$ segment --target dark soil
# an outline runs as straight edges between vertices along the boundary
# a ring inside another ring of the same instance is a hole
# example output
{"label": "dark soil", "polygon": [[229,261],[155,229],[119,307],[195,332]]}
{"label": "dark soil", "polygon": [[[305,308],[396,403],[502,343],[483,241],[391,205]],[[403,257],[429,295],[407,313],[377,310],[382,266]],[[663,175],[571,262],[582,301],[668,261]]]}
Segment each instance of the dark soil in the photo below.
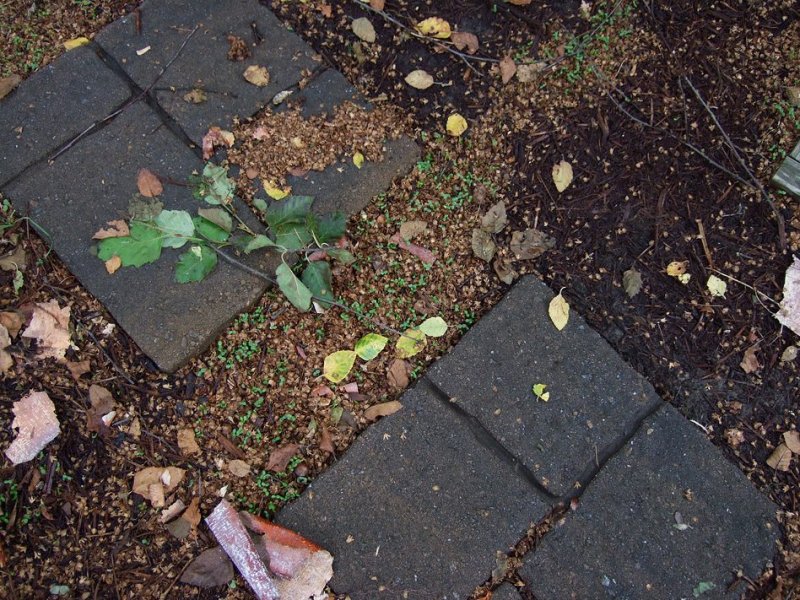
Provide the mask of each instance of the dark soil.
{"label": "dark soil", "polygon": [[[787,231],[782,249],[774,210],[758,195],[679,141],[691,142],[728,171],[747,177],[687,80],[695,86],[760,180],[765,183],[800,133],[800,122],[785,99],[785,86],[800,84],[800,13],[794,2],[595,2],[588,18],[580,16],[580,2],[536,3],[523,7],[473,0],[436,2],[388,0],[385,13],[407,26],[434,15],[480,38],[479,57],[546,62],[547,69],[531,83],[501,82],[494,63],[444,52],[353,2],[326,4],[262,0],[375,102],[397,106],[411,116],[426,159],[348,225],[358,266],[334,274],[340,298],[400,329],[436,313],[452,325],[449,333],[412,360],[413,376],[443,352],[508,290],[491,266],[471,255],[470,232],[491,203],[504,199],[511,223],[496,238],[499,253],[518,273],[535,272],[563,295],[663,396],[697,424],[783,510],[786,534],[775,568],[749,587],[752,598],[787,598],[796,593],[800,559],[797,457],[787,473],[765,465],[784,432],[797,428],[800,361],[780,361],[784,348],[799,341],[770,315],[780,297],[784,271],[800,248],[800,209],[796,200],[772,194]],[[174,583],[184,566],[212,541],[203,529],[184,542],[171,537],[148,504],[129,492],[133,474],[147,465],[176,465],[188,470],[182,498],[200,497],[203,516],[216,504],[222,486],[240,507],[270,515],[336,458],[320,448],[321,429],[330,430],[337,455],[367,426],[365,408],[400,395],[387,384],[388,356],[374,360],[358,377],[359,395],[314,396],[324,355],[349,346],[372,326],[333,312],[320,316],[298,314],[270,293],[253,312],[238,319],[212,349],[174,376],[161,375],[118,328],[108,332],[109,318],[21,220],[4,232],[2,252],[19,242],[28,254],[24,287],[15,297],[11,272],[0,271],[0,308],[53,299],[72,308],[74,348],[67,359],[90,361],[92,371],[76,380],[63,365],[35,360],[36,347],[16,341],[14,376],[1,381],[3,398],[17,400],[31,389],[45,389],[55,401],[63,432],[35,462],[0,469],[0,559],[9,598],[46,597],[50,584],[69,584],[76,597],[248,597],[242,586],[208,594]],[[121,2],[94,2],[86,20],[83,2],[52,2],[40,21],[21,19],[29,4],[17,1],[0,5],[4,49],[1,75],[26,73],[58,53],[58,42],[94,31],[125,7]],[[119,406],[118,421],[102,436],[86,431],[87,390],[90,382],[110,388]],[[414,241],[438,256],[432,269],[388,242],[402,221],[425,219],[429,231]],[[533,261],[515,261],[508,246],[512,231],[538,228],[557,241],[554,248]],[[263,469],[270,452],[288,443],[299,443],[299,453],[282,474]],[[33,67],[30,53],[10,56],[13,36],[48,40]],[[550,177],[553,164],[567,159],[576,171],[573,185],[559,194]],[[375,44],[360,43],[349,28],[352,18],[369,16],[379,36]],[[176,431],[188,427],[196,431],[202,454],[186,458],[176,446]],[[428,70],[439,84],[420,92],[402,81],[412,69]],[[444,122],[453,111],[466,116],[470,127],[460,139],[444,136]],[[643,290],[631,299],[622,288],[622,273],[633,267],[643,275]],[[711,296],[705,283],[712,273],[729,282],[725,299]],[[233,479],[225,465],[236,457],[252,466],[250,478]],[[688,285],[665,274],[672,261],[688,261]],[[745,350],[757,345],[758,368],[746,373],[741,364]],[[11,401],[0,402],[0,422],[11,422]],[[0,446],[7,447],[12,435],[4,427]],[[524,585],[513,570],[507,580]]]}

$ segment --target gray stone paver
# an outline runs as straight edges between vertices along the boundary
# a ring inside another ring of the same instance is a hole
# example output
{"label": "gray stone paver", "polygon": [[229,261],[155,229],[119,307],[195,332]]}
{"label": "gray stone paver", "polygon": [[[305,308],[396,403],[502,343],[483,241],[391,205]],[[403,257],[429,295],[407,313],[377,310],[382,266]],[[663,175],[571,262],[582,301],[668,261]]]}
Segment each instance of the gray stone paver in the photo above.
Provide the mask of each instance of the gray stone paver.
{"label": "gray stone paver", "polygon": [[[739,598],[744,591],[743,585],[725,594],[738,569],[754,580],[772,557],[779,530],[774,517],[776,507],[754,487],[734,465],[728,462],[700,431],[667,404],[646,421],[634,437],[613,457],[586,490],[576,511],[569,514],[562,525],[549,533],[527,557],[521,573],[537,600],[601,598],[694,598],[693,591],[700,582],[711,582],[715,587],[700,598]],[[676,529],[676,512],[689,529]]]}
{"label": "gray stone paver", "polygon": [[[286,29],[269,10],[255,0],[217,0],[213,2],[173,0],[149,0],[140,5],[141,33],[137,35],[134,15],[123,17],[103,29],[96,37],[96,41],[111,54],[135,82],[144,89],[152,85],[165,65],[174,57],[195,26],[199,27],[174,62],[154,86],[154,94],[159,103],[197,144],[212,124],[229,128],[235,115],[245,119],[270,103],[275,94],[297,84],[304,72],[322,68],[312,49],[295,34]],[[244,61],[231,61],[227,59],[229,33],[247,41],[252,55]],[[248,83],[241,74],[251,65],[266,66],[270,75],[270,83],[262,88]],[[193,88],[200,88],[207,92],[208,101],[197,104],[186,102],[182,97]],[[255,23],[265,39],[255,46],[251,23]],[[150,50],[140,56],[137,52],[149,46]]]}
{"label": "gray stone paver", "polygon": [[83,46],[68,52],[33,75],[9,96],[0,102],[0,185],[4,184],[30,164],[43,158],[123,103],[132,93],[124,81],[104,66],[91,47]]}
{"label": "gray stone paver", "polygon": [[369,428],[334,466],[312,483],[301,500],[285,508],[277,518],[280,523],[300,531],[332,552],[335,558],[334,577],[330,585],[338,593],[348,594],[353,600],[382,598],[463,599],[489,576],[496,551],[506,551],[523,534],[530,523],[542,517],[548,509],[534,488],[503,462],[477,442],[465,424],[422,383],[402,396],[403,409]]}
{"label": "gray stone paver", "polygon": [[[661,402],[651,385],[626,364],[612,348],[573,311],[565,330],[558,332],[550,321],[546,310],[554,292],[534,277],[526,277],[521,280],[498,305],[475,326],[448,355],[433,365],[426,376],[479,420],[493,435],[528,467],[551,492],[559,496],[574,491],[574,482],[587,470],[596,465],[603,451]],[[551,395],[549,402],[539,401],[531,391],[534,383],[545,383]]]}
{"label": "gray stone paver", "polygon": [[505,583],[493,591],[491,598],[491,600],[520,600],[521,597],[517,589],[509,583]]}

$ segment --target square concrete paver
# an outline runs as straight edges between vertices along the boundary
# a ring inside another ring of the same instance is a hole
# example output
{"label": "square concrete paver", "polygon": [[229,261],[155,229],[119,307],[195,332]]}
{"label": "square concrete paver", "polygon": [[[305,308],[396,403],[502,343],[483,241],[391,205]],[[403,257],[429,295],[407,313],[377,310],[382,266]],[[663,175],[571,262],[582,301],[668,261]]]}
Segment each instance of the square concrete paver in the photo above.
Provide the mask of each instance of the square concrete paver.
{"label": "square concrete paver", "polygon": [[[172,60],[193,29],[199,27],[174,62],[154,86],[153,94],[159,103],[181,126],[191,139],[198,143],[211,125],[229,128],[235,116],[247,118],[269,103],[276,93],[298,84],[303,72],[322,68],[312,49],[295,34],[286,29],[270,11],[256,0],[217,0],[213,1],[147,0],[140,7],[141,33],[137,33],[134,14],[119,19],[101,31],[95,39],[122,67],[139,86],[146,88],[152,85],[165,65]],[[229,35],[237,36],[246,42],[251,55],[243,61],[228,61]],[[245,69],[252,65],[267,67],[270,76],[269,85],[258,87],[246,81],[243,76]],[[205,90],[208,100],[198,104],[185,101],[182,97],[194,88]],[[264,38],[256,45],[252,23]],[[146,48],[150,49],[142,55],[137,53]]]}
{"label": "square concrete paver", "polygon": [[[502,301],[467,333],[452,352],[431,367],[426,376],[467,411],[478,419],[493,435],[526,465],[548,490],[560,496],[575,490],[574,483],[582,473],[596,465],[604,450],[616,443],[661,402],[650,384],[636,372],[573,310],[564,331],[558,331],[548,318],[548,305],[554,294],[548,287],[531,275],[520,280]],[[551,397],[548,403],[537,399],[531,390],[535,383],[546,384]]]}
{"label": "square concrete paver", "polygon": [[282,510],[276,521],[299,531],[334,554],[334,577],[330,585],[337,593],[348,594],[353,600],[383,598],[464,599],[490,575],[496,551],[507,551],[525,532],[530,523],[538,520],[549,510],[531,485],[476,441],[467,426],[422,383],[402,396],[403,409],[367,429],[337,463],[313,482],[300,499]]}
{"label": "square concrete paver", "polygon": [[[733,464],[729,463],[701,432],[667,404],[644,423],[638,432],[607,464],[586,490],[577,509],[568,514],[563,525],[550,532],[526,558],[521,573],[537,600],[551,600],[599,598],[661,599],[702,598],[739,598],[745,590],[743,584],[725,593],[738,569],[754,580],[774,555],[774,545],[779,533],[773,504],[759,492]],[[697,595],[704,583],[709,590]],[[679,530],[679,520],[689,527]]]}

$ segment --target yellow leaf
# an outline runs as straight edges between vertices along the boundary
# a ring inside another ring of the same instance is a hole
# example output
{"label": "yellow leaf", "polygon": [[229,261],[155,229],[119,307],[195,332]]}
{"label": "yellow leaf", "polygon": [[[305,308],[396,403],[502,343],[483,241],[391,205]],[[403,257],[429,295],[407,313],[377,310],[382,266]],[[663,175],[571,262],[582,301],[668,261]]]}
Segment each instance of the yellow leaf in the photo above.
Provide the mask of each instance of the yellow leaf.
{"label": "yellow leaf", "polygon": [[353,160],[353,164],[359,169],[361,169],[364,164],[365,160],[364,155],[360,152],[355,152],[352,159]]}
{"label": "yellow leaf", "polygon": [[64,46],[67,51],[89,44],[90,40],[85,37],[78,37],[64,42]]}
{"label": "yellow leaf", "polygon": [[290,187],[283,189],[279,187],[272,181],[262,180],[263,187],[268,196],[276,200],[281,200],[288,196],[291,191]]}
{"label": "yellow leaf", "polygon": [[426,337],[424,333],[417,329],[407,329],[397,342],[396,347],[396,353],[399,358],[407,358],[415,355],[421,351],[426,345]]}
{"label": "yellow leaf", "polygon": [[558,330],[563,330],[567,324],[569,317],[569,305],[560,292],[559,294],[552,299],[549,305],[548,312],[553,323]]}
{"label": "yellow leaf", "polygon": [[324,363],[323,374],[330,382],[337,383],[343,380],[349,373],[353,366],[357,354],[351,350],[341,350],[326,356]]}
{"label": "yellow leaf", "polygon": [[423,35],[430,36],[440,39],[448,39],[451,35],[450,23],[439,17],[431,17],[422,21],[416,25],[416,29]]}
{"label": "yellow leaf", "polygon": [[710,275],[707,283],[707,287],[712,296],[719,297],[724,297],[727,290],[727,283],[714,275]]}
{"label": "yellow leaf", "polygon": [[678,277],[685,274],[688,266],[688,261],[673,261],[668,265],[666,270],[667,274],[673,277]]}
{"label": "yellow leaf", "polygon": [[264,87],[269,84],[270,78],[269,73],[265,67],[257,65],[251,65],[244,71],[243,76],[249,83],[259,87]]}
{"label": "yellow leaf", "polygon": [[448,117],[446,125],[447,133],[455,137],[462,135],[468,126],[465,118],[456,112]]}
{"label": "yellow leaf", "polygon": [[552,177],[555,185],[558,192],[562,192],[569,187],[573,179],[573,170],[571,164],[563,160],[553,166],[552,173]]}
{"label": "yellow leaf", "polygon": [[424,90],[434,85],[434,79],[430,74],[423,70],[417,70],[410,72],[405,78],[405,82],[410,86],[416,89]]}

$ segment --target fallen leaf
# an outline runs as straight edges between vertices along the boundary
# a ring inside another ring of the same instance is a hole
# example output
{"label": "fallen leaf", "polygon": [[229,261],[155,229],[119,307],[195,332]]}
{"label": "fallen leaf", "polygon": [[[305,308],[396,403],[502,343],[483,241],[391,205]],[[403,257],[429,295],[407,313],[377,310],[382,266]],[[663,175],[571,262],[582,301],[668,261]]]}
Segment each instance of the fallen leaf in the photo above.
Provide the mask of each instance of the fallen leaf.
{"label": "fallen leaf", "polygon": [[181,576],[180,582],[203,588],[219,587],[230,582],[234,576],[233,564],[221,546],[205,550],[191,562]]}
{"label": "fallen leaf", "polygon": [[127,433],[133,437],[133,438],[138,440],[141,436],[141,424],[138,418],[134,418],[131,422],[127,429]]}
{"label": "fallen leaf", "polygon": [[448,326],[443,318],[437,316],[435,317],[431,317],[422,322],[417,328],[418,329],[427,336],[432,337],[441,337],[446,333]]}
{"label": "fallen leaf", "polygon": [[799,352],[797,346],[792,345],[786,347],[783,352],[780,358],[781,362],[790,362],[794,361],[797,357]]}
{"label": "fallen leaf", "polygon": [[257,65],[249,65],[243,73],[244,79],[250,83],[258,87],[264,87],[268,85],[270,80],[270,76],[268,71],[265,67]]}
{"label": "fallen leaf", "polygon": [[367,421],[373,421],[380,417],[388,416],[397,412],[402,408],[402,404],[398,401],[390,401],[371,406],[364,412],[364,416]]}
{"label": "fallen leaf", "polygon": [[335,454],[335,448],[333,444],[332,438],[330,433],[326,427],[322,426],[320,434],[321,436],[319,447],[321,451],[331,454]]}
{"label": "fallen leaf", "polygon": [[98,230],[94,235],[92,239],[100,240],[109,238],[122,237],[126,237],[130,235],[130,231],[127,223],[122,219],[109,221],[107,222],[108,228]]}
{"label": "fallen leaf", "polygon": [[238,514],[228,502],[223,499],[205,520],[207,525],[229,557],[260,600],[276,600],[281,597],[266,567],[262,561],[249,534],[245,528]]}
{"label": "fallen leaf", "polygon": [[756,343],[745,350],[740,366],[746,373],[750,374],[759,370],[762,366],[759,362],[756,353],[759,349],[759,344]]}
{"label": "fallen leaf", "polygon": [[775,314],[775,318],[782,324],[798,335],[800,335],[800,258],[794,255],[792,264],[788,267],[785,273],[785,278],[783,290],[783,298],[780,304],[779,309]]}
{"label": "fallen leaf", "polygon": [[410,328],[404,331],[402,336],[398,340],[396,344],[396,353],[398,358],[408,358],[417,354],[426,346],[426,336],[421,330]]}
{"label": "fallen leaf", "polygon": [[766,464],[773,469],[786,472],[790,470],[792,453],[785,443],[778,444],[778,446],[766,460]]}
{"label": "fallen leaf", "polygon": [[526,6],[530,4],[532,0],[507,0],[508,3],[513,5],[520,6]]}
{"label": "fallen leaf", "polygon": [[270,453],[266,468],[267,471],[282,472],[286,469],[288,464],[291,459],[299,451],[299,444],[291,443],[278,448]]}
{"label": "fallen leaf", "polygon": [[192,428],[182,428],[177,431],[177,443],[182,455],[187,456],[201,453],[201,449],[197,443],[195,433]]}
{"label": "fallen leaf", "polygon": [[13,404],[12,409],[14,417],[10,427],[17,430],[16,438],[5,452],[8,459],[15,465],[32,460],[43,449],[60,434],[60,427],[53,403],[46,392],[31,392]]}
{"label": "fallen leaf", "polygon": [[423,70],[418,69],[411,72],[405,77],[405,82],[410,86],[416,89],[424,90],[429,88],[434,85],[434,79],[430,74]]}
{"label": "fallen leaf", "polygon": [[454,113],[448,117],[446,124],[446,130],[449,135],[456,137],[461,136],[466,130],[468,126],[464,117],[457,113]]}
{"label": "fallen leaf", "polygon": [[4,325],[0,324],[0,374],[6,373],[10,370],[14,363],[13,358],[5,349],[11,345],[11,339],[8,330]]}
{"label": "fallen leaf", "polygon": [[546,391],[547,385],[541,383],[537,383],[532,386],[532,391],[537,398],[545,402],[548,402],[550,398],[550,393]]}
{"label": "fallen leaf", "polygon": [[87,38],[83,36],[68,40],[63,43],[64,46],[67,51],[89,44],[90,40]]}
{"label": "fallen leaf", "polygon": [[107,388],[94,384],[89,387],[89,394],[90,408],[86,411],[87,421],[87,429],[91,432],[99,432],[108,430],[108,425],[104,422],[103,417],[114,410],[115,406],[115,402],[112,394]]}
{"label": "fallen leaf", "polygon": [[148,169],[142,167],[137,174],[137,185],[139,192],[142,196],[150,198],[159,196],[163,191],[163,186],[158,176]]}
{"label": "fallen leaf", "polygon": [[318,386],[312,391],[312,395],[322,397],[330,397],[334,395],[334,393],[329,386],[323,384]]}
{"label": "fallen leaf", "polygon": [[22,79],[19,75],[15,74],[6,77],[0,78],[0,100],[6,96],[18,86]]}
{"label": "fallen leaf", "polygon": [[228,61],[239,62],[245,60],[250,57],[251,54],[247,44],[242,38],[234,35],[228,35],[227,40],[229,44],[229,48],[226,57]]}
{"label": "fallen leaf", "polygon": [[36,303],[33,308],[31,321],[21,337],[34,338],[37,342],[37,357],[42,359],[52,357],[58,360],[63,360],[67,349],[71,345],[69,329],[70,307],[60,308],[56,300],[51,300],[45,303]]}
{"label": "fallen leaf", "polygon": [[707,287],[712,296],[719,297],[724,297],[727,289],[727,283],[719,278],[712,274],[709,277],[707,283]]}
{"label": "fallen leaf", "polygon": [[211,126],[202,139],[203,160],[207,160],[213,155],[215,146],[223,146],[232,147],[235,141],[235,137],[231,132],[223,130],[216,126]]}
{"label": "fallen leaf", "polygon": [[354,34],[362,40],[368,43],[372,43],[376,41],[376,32],[371,22],[365,17],[361,17],[353,20],[351,27]]}
{"label": "fallen leaf", "polygon": [[486,262],[490,262],[493,258],[496,252],[496,245],[490,233],[480,228],[475,228],[472,232],[471,247],[475,256]]}
{"label": "fallen leaf", "polygon": [[560,331],[568,324],[570,306],[560,292],[554,297],[549,304],[548,313],[555,327]]}
{"label": "fallen leaf", "polygon": [[205,102],[207,99],[207,94],[203,90],[198,88],[194,88],[183,96],[184,101],[188,103],[195,104],[199,104]]}
{"label": "fallen leaf", "polygon": [[518,65],[516,73],[517,80],[523,83],[528,83],[537,79],[539,75],[546,67],[546,63],[536,61],[535,63],[524,64]]}
{"label": "fallen leaf", "polygon": [[175,490],[181,482],[185,475],[185,471],[177,467],[170,466],[165,468],[161,467],[147,467],[139,471],[134,475],[134,479],[132,487],[133,492],[145,498],[150,496],[149,489],[151,485],[162,484],[164,488],[164,492],[168,494]]}
{"label": "fallen leaf", "polygon": [[26,253],[24,249],[20,244],[11,251],[3,255],[0,255],[0,269],[7,271],[25,270],[27,261]]}
{"label": "fallen leaf", "polygon": [[262,180],[262,185],[267,195],[275,200],[281,200],[285,198],[290,195],[291,191],[290,187],[283,189],[279,187],[272,181]]}
{"label": "fallen leaf", "polygon": [[122,258],[116,255],[110,258],[103,263],[108,274],[113,274],[122,267]]}
{"label": "fallen leaf", "polygon": [[393,359],[387,370],[387,380],[390,386],[398,391],[406,388],[410,382],[409,376],[411,371],[411,367],[408,362],[401,359]]}
{"label": "fallen leaf", "polygon": [[0,313],[0,325],[3,325],[7,330],[11,338],[15,338],[25,323],[25,317],[21,312],[15,311],[4,311]]}
{"label": "fallen leaf", "polygon": [[518,273],[513,269],[511,261],[498,257],[493,264],[494,271],[500,280],[507,285],[511,285],[518,276]]}
{"label": "fallen leaf", "polygon": [[465,50],[469,54],[474,54],[479,48],[479,41],[475,33],[456,31],[451,34],[451,40],[458,51]]}
{"label": "fallen leaf", "polygon": [[516,231],[512,233],[510,248],[516,259],[521,260],[528,260],[537,258],[545,252],[555,246],[555,240],[544,233],[536,229],[528,229],[524,231]]}
{"label": "fallen leaf", "polygon": [[672,261],[667,267],[666,272],[669,276],[676,277],[676,278],[686,273],[688,266],[688,261]]}
{"label": "fallen leaf", "polygon": [[623,273],[622,283],[625,291],[629,298],[632,298],[640,292],[642,285],[642,276],[636,269],[632,268]]}
{"label": "fallen leaf", "polygon": [[319,4],[318,7],[323,16],[327,18],[331,18],[332,16],[332,6],[329,4]]}
{"label": "fallen leaf", "polygon": [[501,200],[489,208],[487,212],[481,217],[481,228],[489,233],[496,234],[502,232],[508,221],[506,211],[505,201]]}
{"label": "fallen leaf", "polygon": [[228,462],[228,469],[234,476],[239,477],[246,477],[250,474],[251,468],[249,464],[242,460],[234,459]]}
{"label": "fallen leaf", "polygon": [[513,77],[516,72],[517,67],[514,61],[510,56],[506,55],[500,61],[498,66],[500,71],[501,77],[503,84],[507,84]]}
{"label": "fallen leaf", "polygon": [[420,246],[407,242],[401,238],[399,231],[398,233],[392,236],[389,241],[398,245],[402,249],[418,257],[426,264],[433,264],[436,259],[435,255],[429,250]]}
{"label": "fallen leaf", "polygon": [[324,358],[323,377],[336,384],[346,378],[353,366],[357,355],[355,351],[349,350],[342,350],[331,353]]}
{"label": "fallen leaf", "polygon": [[451,28],[449,23],[440,17],[430,17],[418,23],[415,27],[420,34],[440,39],[448,39],[451,35]]}
{"label": "fallen leaf", "polygon": [[792,453],[800,455],[800,432],[793,430],[787,431],[783,434],[784,443],[789,449]]}
{"label": "fallen leaf", "polygon": [[355,152],[352,159],[354,165],[359,169],[360,169],[364,166],[365,159],[364,155],[360,152]]}
{"label": "fallen leaf", "polygon": [[77,382],[83,374],[88,373],[91,369],[91,364],[89,359],[87,359],[82,361],[76,362],[67,361],[65,364],[71,375]]}
{"label": "fallen leaf", "polygon": [[553,166],[552,173],[552,177],[555,185],[558,192],[562,192],[569,187],[573,179],[573,170],[571,164],[563,160]]}
{"label": "fallen leaf", "polygon": [[[364,361],[370,361],[377,357],[387,344],[389,339],[381,335],[373,333],[368,333],[361,337],[356,343],[354,350],[357,355]],[[349,394],[358,393],[358,388],[357,383],[353,382],[344,386],[344,390]]]}
{"label": "fallen leaf", "polygon": [[407,221],[400,225],[399,233],[401,238],[406,241],[410,241],[427,230],[427,224],[425,221],[415,220]]}

